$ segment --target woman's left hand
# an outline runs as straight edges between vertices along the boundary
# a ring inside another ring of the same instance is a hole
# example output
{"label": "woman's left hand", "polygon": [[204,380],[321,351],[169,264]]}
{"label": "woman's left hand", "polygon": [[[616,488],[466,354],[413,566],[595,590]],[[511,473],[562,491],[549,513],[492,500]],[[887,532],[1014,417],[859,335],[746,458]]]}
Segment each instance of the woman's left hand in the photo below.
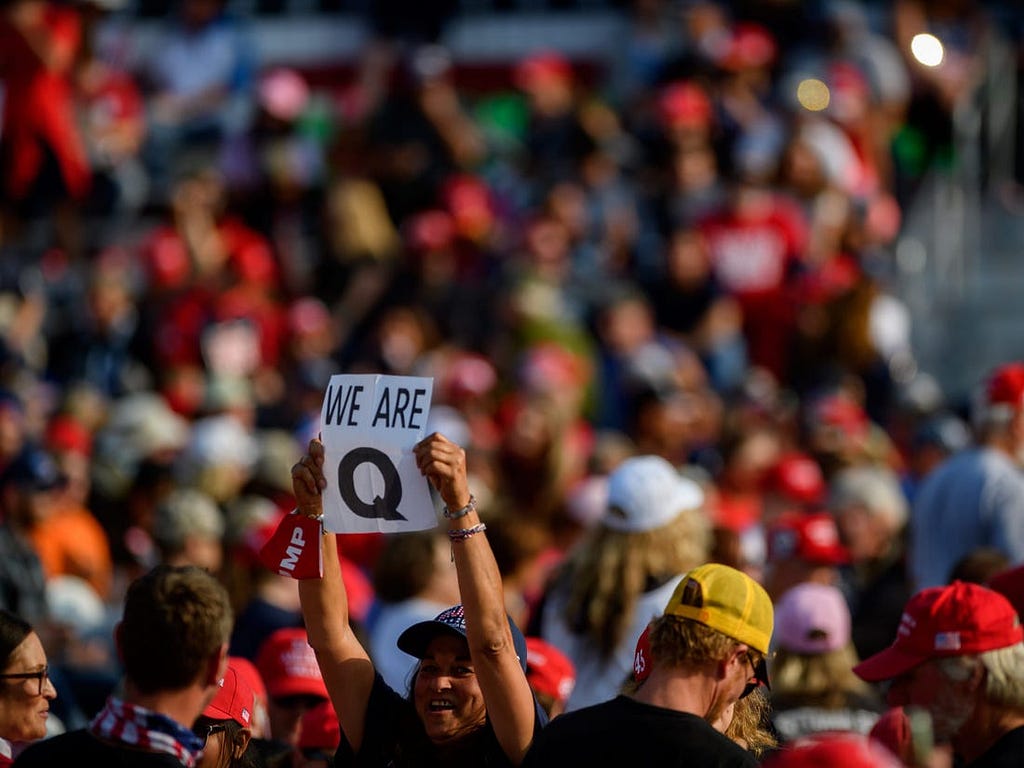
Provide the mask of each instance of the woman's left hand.
{"label": "woman's left hand", "polygon": [[453,510],[462,508],[469,503],[470,498],[465,451],[458,445],[452,442],[436,431],[416,445],[414,451],[418,469],[438,491],[447,507]]}

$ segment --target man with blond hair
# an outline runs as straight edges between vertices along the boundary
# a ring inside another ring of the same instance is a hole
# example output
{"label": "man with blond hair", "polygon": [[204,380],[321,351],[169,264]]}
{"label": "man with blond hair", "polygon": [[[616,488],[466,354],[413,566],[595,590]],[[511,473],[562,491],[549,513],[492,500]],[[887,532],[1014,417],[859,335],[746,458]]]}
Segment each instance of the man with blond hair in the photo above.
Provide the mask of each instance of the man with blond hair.
{"label": "man with blond hair", "polygon": [[746,574],[722,564],[706,564],[689,571],[679,583],[662,614],[649,625],[652,666],[642,686],[633,693],[560,716],[539,734],[523,765],[527,768],[572,765],[645,765],[732,768],[750,768],[757,765],[754,756],[711,727],[731,705],[768,680],[764,666],[773,628],[773,607],[767,592]]}
{"label": "man with blond hair", "polygon": [[1024,758],[1024,633],[1017,612],[1004,596],[980,585],[956,581],[947,586],[927,588],[914,595],[907,604],[893,645],[858,664],[853,671],[868,682],[891,681],[887,699],[890,706],[919,707],[930,713],[935,743],[950,744],[965,768],[1000,768],[1021,765]]}

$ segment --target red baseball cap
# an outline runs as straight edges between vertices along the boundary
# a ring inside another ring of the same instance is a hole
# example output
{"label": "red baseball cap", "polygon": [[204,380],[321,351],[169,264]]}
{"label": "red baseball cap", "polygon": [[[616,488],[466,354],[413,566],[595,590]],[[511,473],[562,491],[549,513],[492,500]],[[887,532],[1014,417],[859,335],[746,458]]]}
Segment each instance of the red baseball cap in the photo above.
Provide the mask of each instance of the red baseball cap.
{"label": "red baseball cap", "polygon": [[227,719],[233,720],[243,727],[250,727],[255,709],[255,693],[244,675],[240,674],[232,659],[230,660],[224,676],[219,682],[219,688],[213,699],[201,713],[205,717],[218,720]]}
{"label": "red baseball cap", "polygon": [[87,459],[92,453],[93,435],[79,420],[67,415],[57,415],[50,422],[45,433],[45,443],[50,450],[56,453],[66,452],[79,454]]}
{"label": "red baseball cap", "polygon": [[900,768],[903,764],[882,745],[859,733],[837,732],[818,733],[795,740],[768,758],[763,764],[767,768],[832,768],[836,766],[843,768]]}
{"label": "red baseball cap", "polygon": [[324,750],[332,753],[338,748],[340,740],[340,726],[338,718],[333,706],[330,701],[326,701],[304,712],[302,717],[298,748],[304,750]]}
{"label": "red baseball cap", "polygon": [[1008,647],[1022,642],[1024,635],[1017,612],[1004,596],[984,586],[960,581],[948,585],[924,589],[911,597],[905,608],[893,644],[855,666],[853,671],[864,680],[874,682],[896,678],[929,659],[977,653]]}
{"label": "red baseball cap", "polygon": [[526,637],[527,665],[526,675],[531,687],[536,692],[545,694],[564,704],[571,694],[576,680],[575,668],[570,659],[554,646],[536,637]]}
{"label": "red baseball cap", "polygon": [[723,54],[718,62],[720,66],[729,71],[734,71],[751,68],[760,68],[770,66],[777,56],[778,48],[776,41],[767,28],[752,22],[740,22],[733,27],[728,44],[724,47]]}
{"label": "red baseball cap", "polygon": [[271,698],[296,695],[309,695],[328,699],[328,694],[313,649],[309,644],[306,631],[302,628],[282,628],[272,633],[261,645],[256,661],[256,666],[266,685],[267,691]]}
{"label": "red baseball cap", "polygon": [[870,739],[881,744],[891,751],[905,763],[910,766],[914,762],[912,734],[908,715],[903,707],[894,707],[885,711],[879,718],[868,734]]}
{"label": "red baseball cap", "polygon": [[821,503],[825,497],[826,485],[822,471],[818,463],[809,455],[799,452],[792,452],[782,455],[766,476],[767,489],[782,496],[790,502],[813,505]]}
{"label": "red baseball cap", "polygon": [[635,679],[639,682],[644,681],[650,674],[653,664],[653,658],[650,645],[650,625],[649,623],[637,640],[635,651],[633,666],[633,671]]}
{"label": "red baseball cap", "polygon": [[827,565],[841,565],[849,563],[851,558],[848,550],[841,544],[835,520],[827,513],[786,512],[782,514],[768,527],[767,534],[768,561],[776,561],[795,558],[814,564]]}
{"label": "red baseball cap", "polygon": [[514,69],[513,78],[517,87],[523,90],[528,90],[537,85],[553,82],[559,82],[563,83],[571,81],[573,76],[573,69],[571,63],[559,53],[547,51],[536,53],[527,57],[518,63]]}
{"label": "red baseball cap", "polygon": [[1006,405],[1018,408],[1024,405],[1024,363],[1014,362],[998,367],[990,376],[986,385],[986,400],[989,405]]}
{"label": "red baseball cap", "polygon": [[705,90],[696,83],[683,81],[669,84],[659,93],[657,106],[660,118],[663,124],[669,127],[704,128],[713,121],[713,106]]}
{"label": "red baseball cap", "polygon": [[847,393],[837,392],[819,398],[813,403],[811,411],[813,423],[820,428],[833,429],[839,430],[844,436],[856,438],[866,435],[870,427],[870,420],[860,403]]}

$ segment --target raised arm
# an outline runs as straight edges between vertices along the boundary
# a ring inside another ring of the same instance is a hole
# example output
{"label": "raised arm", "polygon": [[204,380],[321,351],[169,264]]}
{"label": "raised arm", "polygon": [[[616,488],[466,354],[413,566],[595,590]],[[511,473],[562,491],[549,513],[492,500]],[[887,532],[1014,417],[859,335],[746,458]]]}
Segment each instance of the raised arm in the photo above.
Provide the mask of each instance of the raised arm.
{"label": "raised arm", "polygon": [[[498,568],[475,509],[466,514],[449,520],[449,532],[464,612],[470,654],[494,732],[505,753],[515,766],[520,764],[532,740],[535,723],[534,699],[516,653],[506,613],[501,579]],[[415,446],[417,466],[439,492],[447,508],[453,511],[463,510],[470,503],[465,453],[463,449],[435,432]]]}
{"label": "raised arm", "polygon": [[[319,579],[304,579],[299,581],[300,601],[310,643],[316,654],[323,677],[342,729],[354,752],[358,752],[364,735],[366,712],[375,672],[368,654],[357,638],[349,622],[348,598],[341,574],[336,534],[322,535],[323,577]],[[322,490],[327,487],[323,471],[324,448],[320,440],[312,440],[306,455],[292,469],[293,488],[299,513],[314,518],[322,514]]]}

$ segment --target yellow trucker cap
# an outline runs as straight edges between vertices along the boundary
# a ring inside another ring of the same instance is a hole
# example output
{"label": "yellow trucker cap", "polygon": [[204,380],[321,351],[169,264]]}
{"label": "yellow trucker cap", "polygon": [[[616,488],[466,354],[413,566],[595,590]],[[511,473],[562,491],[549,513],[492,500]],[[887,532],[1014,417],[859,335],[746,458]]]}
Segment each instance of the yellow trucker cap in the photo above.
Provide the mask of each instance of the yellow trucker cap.
{"label": "yellow trucker cap", "polygon": [[764,588],[750,577],[738,570],[722,564],[710,563],[693,568],[679,583],[665,608],[665,614],[694,620],[749,646],[764,654],[768,653],[774,623],[772,602]]}

